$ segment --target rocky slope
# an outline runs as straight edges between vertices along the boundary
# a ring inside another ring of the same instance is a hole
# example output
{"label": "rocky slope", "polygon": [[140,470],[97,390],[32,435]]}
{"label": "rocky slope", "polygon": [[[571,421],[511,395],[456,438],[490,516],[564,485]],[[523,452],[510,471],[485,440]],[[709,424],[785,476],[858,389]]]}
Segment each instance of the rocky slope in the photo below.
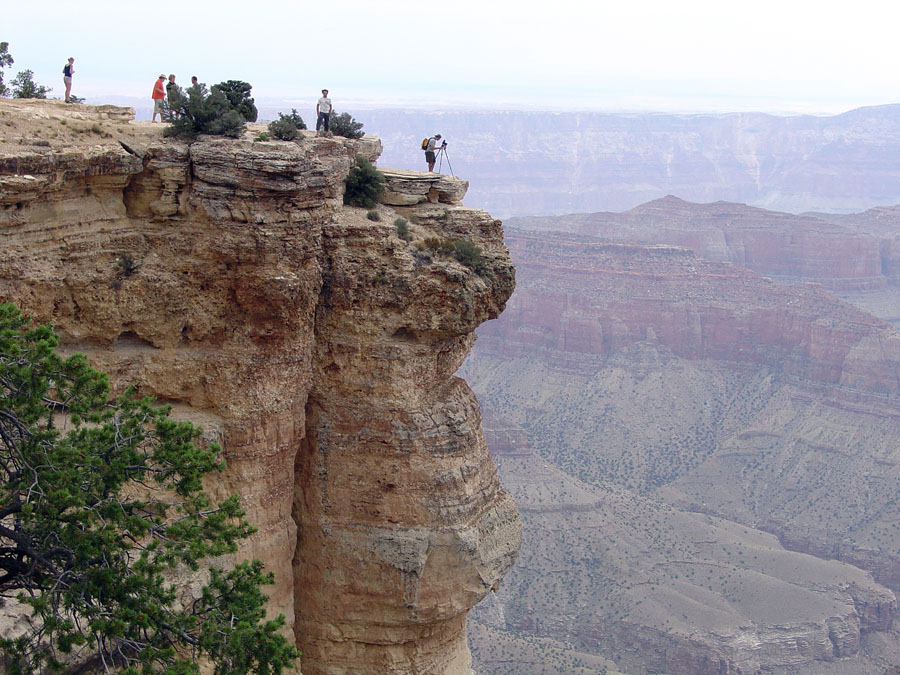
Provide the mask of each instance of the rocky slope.
{"label": "rocky slope", "polygon": [[896,441],[900,426],[900,335],[890,325],[839,300],[818,285],[780,283],[733,264],[706,260],[679,246],[612,243],[583,235],[509,230],[506,238],[517,269],[517,289],[502,317],[481,327],[477,345],[462,371],[489,412],[486,436],[495,446],[506,484],[520,503],[527,528],[522,558],[506,586],[478,616],[493,629],[536,635],[613,659],[624,672],[723,673],[880,673],[898,655],[882,648],[894,639],[895,591],[900,589],[900,536],[896,515],[900,462]]}
{"label": "rocky slope", "polygon": [[[368,128],[380,128],[387,147],[384,159],[391,166],[425,168],[419,144],[423,136],[441,133],[448,142],[452,167],[473,181],[468,201],[501,217],[630,209],[639,204],[671,194],[699,203],[725,200],[796,213],[807,211],[853,212],[900,201],[900,105],[863,108],[832,116],[781,116],[758,113],[706,114],[616,113],[593,112],[372,110],[359,113]],[[566,101],[551,101],[551,105],[564,106]]]}
{"label": "rocky slope", "polygon": [[[162,138],[160,125],[130,123],[128,110],[44,102],[0,102],[0,298],[17,302],[38,321],[53,321],[67,351],[82,351],[120,387],[138,381],[141,392],[174,404],[176,414],[203,424],[207,436],[222,442],[229,469],[208,486],[218,497],[237,492],[258,532],[240,554],[261,558],[277,576],[269,609],[286,614],[303,652],[303,673],[469,673],[465,625],[467,611],[497,585],[514,560],[522,536],[516,507],[500,486],[482,436],[478,406],[468,386],[453,375],[472,344],[474,327],[499,313],[513,288],[513,274],[499,224],[486,213],[461,207],[462,180],[450,190],[427,182],[424,192],[396,210],[381,205],[382,223],[367,220],[364,210],[342,206],[343,182],[356,154],[378,158],[380,141],[306,138],[298,143],[203,138],[191,144]],[[484,250],[486,270],[482,275],[421,245],[425,237],[468,238]],[[402,240],[391,223],[400,213],[412,220],[410,241]]]}

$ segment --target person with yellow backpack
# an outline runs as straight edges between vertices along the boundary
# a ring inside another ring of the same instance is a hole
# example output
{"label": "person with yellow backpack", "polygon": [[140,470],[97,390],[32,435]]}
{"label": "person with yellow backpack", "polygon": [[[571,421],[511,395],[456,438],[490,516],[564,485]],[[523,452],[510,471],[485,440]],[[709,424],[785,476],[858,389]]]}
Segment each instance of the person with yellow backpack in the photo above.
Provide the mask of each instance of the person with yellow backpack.
{"label": "person with yellow backpack", "polygon": [[[428,166],[428,171],[433,173],[435,162],[437,142],[442,138],[441,134],[437,134],[431,137],[422,140],[422,148],[425,152],[425,159]],[[443,145],[447,145],[445,141]]]}

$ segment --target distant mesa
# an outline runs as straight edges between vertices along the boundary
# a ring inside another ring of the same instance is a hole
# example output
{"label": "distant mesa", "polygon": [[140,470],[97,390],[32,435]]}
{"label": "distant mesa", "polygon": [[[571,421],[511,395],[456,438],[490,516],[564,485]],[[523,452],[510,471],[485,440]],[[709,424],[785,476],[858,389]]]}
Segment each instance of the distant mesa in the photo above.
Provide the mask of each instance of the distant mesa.
{"label": "distant mesa", "polygon": [[625,210],[671,193],[697,203],[723,200],[794,213],[810,212],[853,213],[884,204],[900,204],[900,104],[862,108],[834,116],[793,115],[786,116],[758,113],[694,114],[509,111],[367,111],[367,124],[390,134],[383,159],[390,166],[415,166],[423,164],[418,145],[423,129],[439,128],[447,140],[455,169],[463,166],[472,185],[467,201],[500,217]]}
{"label": "distant mesa", "polygon": [[553,230],[587,235],[606,241],[663,244],[685,247],[707,260],[733,263],[767,276],[789,280],[811,281],[835,291],[867,291],[883,289],[890,285],[900,285],[900,206],[874,208],[862,213],[841,215],[814,213],[795,215],[729,202],[697,204],[669,195],[621,213],[589,213],[558,216],[509,218],[507,226],[542,231]]}

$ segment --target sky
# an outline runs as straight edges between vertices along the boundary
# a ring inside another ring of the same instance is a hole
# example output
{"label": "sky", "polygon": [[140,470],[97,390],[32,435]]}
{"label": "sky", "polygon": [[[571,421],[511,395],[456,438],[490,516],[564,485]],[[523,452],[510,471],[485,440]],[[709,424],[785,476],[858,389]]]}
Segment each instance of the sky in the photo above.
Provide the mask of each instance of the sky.
{"label": "sky", "polygon": [[62,68],[69,56],[76,57],[73,92],[96,104],[113,95],[148,98],[157,75],[175,73],[183,85],[195,74],[208,85],[231,78],[251,82],[256,100],[283,100],[301,107],[313,105],[321,88],[327,87],[339,111],[356,105],[379,106],[564,110],[731,111],[832,114],[859,107],[900,101],[896,32],[900,21],[900,4],[877,1],[759,0],[753,3],[724,0],[552,0],[538,4],[522,0],[457,0],[452,3],[424,3],[419,0],[336,0],[329,2],[266,0],[242,2],[195,0],[135,2],[124,0],[9,0],[0,11],[0,41],[7,41],[15,64],[4,72],[8,83],[20,69],[32,69],[37,82],[53,87],[50,97],[63,95]]}

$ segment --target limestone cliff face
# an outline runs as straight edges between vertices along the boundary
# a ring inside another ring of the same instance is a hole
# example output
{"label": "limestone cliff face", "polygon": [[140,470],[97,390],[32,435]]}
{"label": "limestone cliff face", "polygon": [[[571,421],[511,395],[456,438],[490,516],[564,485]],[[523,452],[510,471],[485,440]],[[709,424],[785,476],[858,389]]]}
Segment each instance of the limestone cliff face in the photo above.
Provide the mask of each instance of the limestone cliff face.
{"label": "limestone cliff face", "polygon": [[[413,241],[400,239],[392,223],[398,213],[381,206],[382,223],[366,220],[365,211],[342,206],[343,181],[357,153],[375,160],[381,149],[378,139],[305,139],[301,144],[203,138],[191,144],[163,138],[157,125],[128,123],[120,111],[81,106],[0,102],[0,155],[0,298],[17,302],[39,321],[53,321],[67,350],[82,350],[120,386],[137,381],[143,392],[176,405],[176,413],[202,424],[208,436],[223,443],[229,469],[209,484],[218,496],[238,492],[258,532],[240,554],[261,558],[276,575],[270,610],[286,614],[304,652],[303,673],[468,673],[469,658],[464,631],[466,612],[497,584],[516,556],[521,535],[516,507],[500,487],[483,439],[478,407],[466,383],[452,376],[472,344],[474,327],[499,313],[513,288],[513,274],[499,224],[486,213],[443,203],[404,207]],[[483,248],[489,272],[482,277],[455,261],[434,258],[415,241],[434,236],[469,239]]]}

